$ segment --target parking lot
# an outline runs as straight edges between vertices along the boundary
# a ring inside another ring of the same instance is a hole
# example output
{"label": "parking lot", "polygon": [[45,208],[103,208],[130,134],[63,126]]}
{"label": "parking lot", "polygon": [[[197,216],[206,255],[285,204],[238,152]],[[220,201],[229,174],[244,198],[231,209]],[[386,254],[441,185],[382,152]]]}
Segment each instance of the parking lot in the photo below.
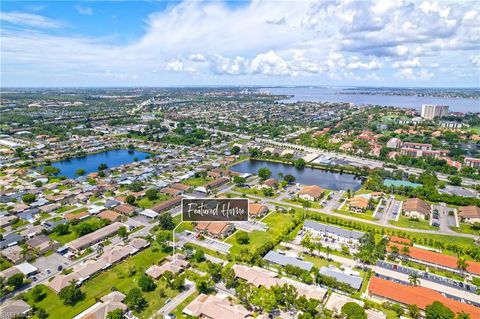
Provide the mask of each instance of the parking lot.
{"label": "parking lot", "polygon": [[[432,212],[431,225],[439,227],[441,231],[452,232],[451,227],[458,227],[455,216],[455,210],[452,208],[448,208],[445,203],[441,203],[436,205],[432,205]],[[449,214],[450,211],[453,212],[453,216]]]}
{"label": "parking lot", "polygon": [[344,193],[343,189],[340,191],[335,191],[330,193],[329,195],[330,199],[325,199],[322,204],[323,205],[325,210],[328,211],[332,211],[338,209],[341,205],[343,201],[343,199],[341,198]]}
{"label": "parking lot", "polygon": [[62,269],[67,267],[73,262],[65,257],[57,253],[54,253],[48,256],[43,256],[36,259],[32,264],[34,266],[38,268],[38,274],[34,276],[37,280],[41,280],[51,274],[57,273],[59,272],[58,267],[61,265]]}
{"label": "parking lot", "polygon": [[473,189],[470,189],[459,186],[447,185],[445,185],[445,188],[441,189],[439,187],[439,192],[451,195],[455,195],[465,197],[470,197],[474,198],[478,196],[478,192]]}
{"label": "parking lot", "polygon": [[265,223],[253,220],[248,221],[238,222],[233,222],[233,225],[234,223],[236,229],[242,230],[247,232],[251,232],[256,230],[259,231],[267,231],[268,227]]}
{"label": "parking lot", "polygon": [[216,240],[206,237],[202,240],[196,238],[196,234],[189,231],[185,231],[175,236],[178,238],[178,245],[182,246],[188,243],[191,243],[203,247],[207,249],[213,250],[223,254],[228,254],[232,245]]}
{"label": "parking lot", "polygon": [[388,198],[385,202],[384,200],[385,205],[382,205],[375,217],[379,219],[380,219],[380,223],[384,225],[387,225],[389,220],[398,220],[400,213],[402,202],[394,199],[395,198]]}

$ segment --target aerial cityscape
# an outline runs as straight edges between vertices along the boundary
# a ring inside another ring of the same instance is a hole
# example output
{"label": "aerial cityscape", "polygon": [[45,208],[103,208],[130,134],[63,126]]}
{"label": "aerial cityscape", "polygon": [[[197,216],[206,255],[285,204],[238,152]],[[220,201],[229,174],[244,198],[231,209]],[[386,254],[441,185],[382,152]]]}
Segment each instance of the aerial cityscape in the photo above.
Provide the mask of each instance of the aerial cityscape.
{"label": "aerial cityscape", "polygon": [[1,31],[0,146],[0,318],[71,319],[276,319],[480,319],[480,6],[477,2],[299,1],[206,2],[104,1],[81,2],[5,1],[0,10]]}

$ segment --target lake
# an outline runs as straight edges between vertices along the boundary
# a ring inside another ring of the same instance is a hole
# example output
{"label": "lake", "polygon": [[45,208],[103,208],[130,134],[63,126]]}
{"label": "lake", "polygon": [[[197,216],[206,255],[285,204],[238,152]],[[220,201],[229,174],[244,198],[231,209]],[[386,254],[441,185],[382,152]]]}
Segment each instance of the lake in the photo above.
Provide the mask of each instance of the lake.
{"label": "lake", "polygon": [[84,169],[86,174],[98,171],[98,166],[103,163],[107,164],[109,168],[117,167],[126,164],[134,162],[135,157],[140,161],[144,159],[151,154],[144,152],[133,150],[135,151],[130,152],[126,149],[114,149],[116,150],[111,150],[70,159],[52,163],[52,166],[60,169],[61,171],[59,175],[63,175],[69,178],[74,178],[79,177],[75,174],[77,169]]}
{"label": "lake", "polygon": [[480,112],[480,100],[476,99],[456,98],[449,98],[435,97],[388,95],[352,94],[346,94],[347,92],[352,93],[356,91],[348,90],[344,88],[310,87],[284,87],[282,88],[264,88],[263,90],[267,91],[275,95],[292,95],[294,97],[281,101],[287,103],[291,103],[299,101],[310,101],[344,103],[353,103],[356,105],[367,104],[385,106],[394,106],[399,107],[421,109],[422,104],[427,104],[448,105],[451,112]]}
{"label": "lake", "polygon": [[296,177],[296,182],[305,185],[317,185],[323,188],[334,190],[357,190],[361,188],[362,179],[356,178],[354,174],[342,173],[344,174],[306,167],[304,168],[297,168],[292,165],[280,163],[257,160],[247,160],[230,167],[231,170],[243,173],[257,173],[260,168],[267,167],[272,173],[272,178],[280,179],[279,177],[279,173],[285,175],[289,174]]}

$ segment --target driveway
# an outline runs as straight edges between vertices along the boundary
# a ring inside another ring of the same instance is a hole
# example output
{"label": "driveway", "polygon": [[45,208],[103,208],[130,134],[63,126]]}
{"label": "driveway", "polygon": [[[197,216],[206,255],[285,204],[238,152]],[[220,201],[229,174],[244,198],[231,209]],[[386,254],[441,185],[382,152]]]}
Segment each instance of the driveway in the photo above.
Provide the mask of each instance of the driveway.
{"label": "driveway", "polygon": [[[441,204],[432,205],[432,223],[437,222],[439,223],[439,227],[440,231],[444,232],[448,232],[455,233],[454,231],[450,229],[449,217],[448,213],[450,209],[447,207],[445,203],[439,203]],[[434,213],[436,211],[438,211],[438,218],[435,218]]]}
{"label": "driveway", "polygon": [[207,249],[213,250],[223,254],[228,254],[232,245],[216,240],[206,237],[202,240],[196,238],[196,233],[185,231],[175,236],[179,239],[177,243],[181,246],[190,243],[203,247]]}
{"label": "driveway", "polygon": [[186,290],[183,291],[178,295],[172,299],[167,303],[159,310],[157,311],[156,315],[159,316],[168,314],[171,312],[186,299],[195,292],[195,283],[188,280],[185,281],[185,286]]}

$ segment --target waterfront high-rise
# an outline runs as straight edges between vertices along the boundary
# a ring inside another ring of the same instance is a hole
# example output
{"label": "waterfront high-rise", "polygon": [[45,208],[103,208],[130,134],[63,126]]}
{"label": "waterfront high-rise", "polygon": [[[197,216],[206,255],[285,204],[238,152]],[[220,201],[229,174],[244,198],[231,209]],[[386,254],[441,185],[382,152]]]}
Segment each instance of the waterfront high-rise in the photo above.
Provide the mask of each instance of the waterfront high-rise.
{"label": "waterfront high-rise", "polygon": [[449,106],[445,105],[444,106],[440,105],[423,104],[422,106],[421,117],[427,119],[431,120],[435,118],[435,117],[439,118],[447,116],[449,111]]}

